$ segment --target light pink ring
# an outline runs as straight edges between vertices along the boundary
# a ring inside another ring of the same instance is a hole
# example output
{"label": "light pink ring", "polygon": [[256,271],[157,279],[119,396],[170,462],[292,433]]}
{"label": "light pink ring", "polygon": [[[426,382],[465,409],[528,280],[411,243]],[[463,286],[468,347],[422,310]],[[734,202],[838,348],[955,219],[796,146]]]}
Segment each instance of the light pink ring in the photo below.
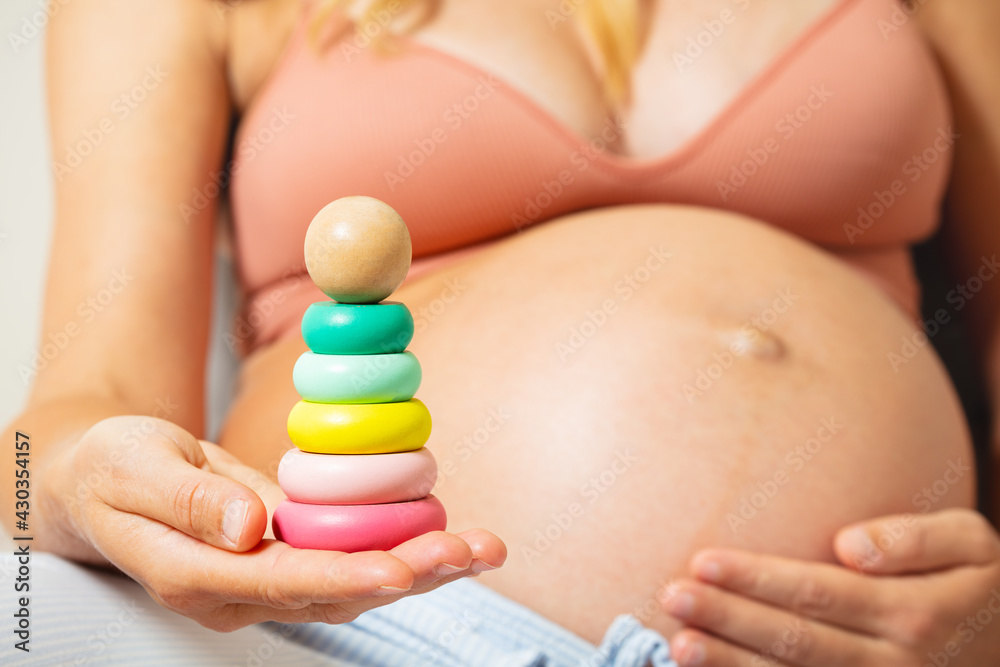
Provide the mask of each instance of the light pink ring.
{"label": "light pink ring", "polygon": [[437,466],[434,457],[426,448],[406,452],[370,455],[344,455],[311,453],[292,448],[281,459],[277,473],[279,485],[289,499],[300,503],[349,505],[393,503],[419,499],[429,494],[437,479]]}
{"label": "light pink ring", "polygon": [[431,495],[419,500],[400,503],[369,505],[313,505],[284,500],[275,509],[272,521],[273,532],[276,538],[296,548],[352,552],[391,549],[406,541],[428,532],[446,529],[446,515],[443,506],[437,498]]}

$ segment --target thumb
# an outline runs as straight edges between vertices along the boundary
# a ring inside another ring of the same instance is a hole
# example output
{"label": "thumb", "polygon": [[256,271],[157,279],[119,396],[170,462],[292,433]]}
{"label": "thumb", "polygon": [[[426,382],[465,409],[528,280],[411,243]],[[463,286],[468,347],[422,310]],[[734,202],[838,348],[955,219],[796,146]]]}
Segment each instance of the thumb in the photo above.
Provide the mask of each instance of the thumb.
{"label": "thumb", "polygon": [[198,440],[179,426],[160,420],[157,432],[144,449],[143,456],[132,465],[132,484],[124,485],[109,503],[117,509],[154,519],[211,545],[232,551],[245,551],[257,545],[263,537],[267,524],[267,511],[261,499],[247,486],[213,471]]}
{"label": "thumb", "polygon": [[[218,445],[210,442],[199,440],[211,470],[216,473],[237,481],[251,489],[261,500],[265,505],[268,516],[272,516],[275,509],[287,496],[281,489],[274,479],[247,465],[225,450]],[[266,527],[265,537],[270,539],[274,538],[269,523]]]}
{"label": "thumb", "polygon": [[861,572],[894,575],[910,573],[922,573],[962,566],[986,564],[1000,558],[1000,541],[995,530],[981,514],[968,509],[949,509],[922,515],[905,514],[878,518],[850,526],[840,531],[835,538],[834,549],[839,560],[845,565]]}

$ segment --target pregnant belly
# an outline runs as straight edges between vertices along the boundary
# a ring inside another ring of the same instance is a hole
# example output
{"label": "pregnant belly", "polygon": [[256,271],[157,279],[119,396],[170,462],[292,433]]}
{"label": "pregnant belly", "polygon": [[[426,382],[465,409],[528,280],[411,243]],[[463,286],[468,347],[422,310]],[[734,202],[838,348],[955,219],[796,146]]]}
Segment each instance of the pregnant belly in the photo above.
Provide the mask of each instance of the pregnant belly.
{"label": "pregnant belly", "polygon": [[[396,294],[416,315],[417,333],[411,347],[425,369],[419,394],[436,420],[429,444],[441,467],[435,492],[448,508],[450,530],[484,526],[506,540],[510,553],[506,567],[479,580],[595,642],[616,614],[654,608],[650,600],[671,578],[684,573],[689,556],[704,545],[734,546],[810,559],[832,560],[831,536],[846,523],[888,513],[912,513],[951,506],[972,506],[974,485],[969,439],[956,397],[934,352],[927,346],[903,365],[889,359],[915,327],[879,289],[826,253],[751,220],[704,209],[654,206],[602,209],[554,221],[422,277]],[[220,443],[251,464],[270,472],[287,443],[283,422],[296,399],[290,380],[292,363],[305,346],[290,338],[254,355],[245,368],[241,391]],[[672,622],[646,610],[642,620],[669,634]]]}

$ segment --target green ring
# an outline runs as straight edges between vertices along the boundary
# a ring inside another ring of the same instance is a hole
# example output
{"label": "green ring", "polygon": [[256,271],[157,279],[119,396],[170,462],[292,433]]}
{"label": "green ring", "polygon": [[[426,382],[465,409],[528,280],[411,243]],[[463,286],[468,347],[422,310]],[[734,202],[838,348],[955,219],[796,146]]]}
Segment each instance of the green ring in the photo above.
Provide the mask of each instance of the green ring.
{"label": "green ring", "polygon": [[349,404],[364,403],[388,403],[406,401],[412,398],[421,381],[422,373],[418,360],[411,352],[371,355],[331,355],[306,352],[299,357],[293,369],[293,383],[300,396],[308,402]]}
{"label": "green ring", "polygon": [[318,354],[341,355],[393,354],[404,351],[412,339],[414,331],[414,321],[406,306],[398,302],[384,302],[377,304],[346,304],[329,301],[312,303],[303,316],[301,326],[303,338],[311,351]]}

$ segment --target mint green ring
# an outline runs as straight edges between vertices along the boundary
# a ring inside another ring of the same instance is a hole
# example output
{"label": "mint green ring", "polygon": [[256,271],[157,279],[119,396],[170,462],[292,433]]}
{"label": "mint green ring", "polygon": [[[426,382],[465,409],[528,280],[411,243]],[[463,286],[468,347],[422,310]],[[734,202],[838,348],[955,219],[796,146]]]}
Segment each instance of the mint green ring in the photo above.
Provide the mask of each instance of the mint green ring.
{"label": "mint green ring", "polygon": [[411,352],[370,355],[329,355],[306,352],[299,357],[293,369],[293,383],[300,396],[306,401],[314,403],[365,404],[402,402],[410,400],[420,385],[422,374],[419,362]]}
{"label": "mint green ring", "polygon": [[345,355],[389,354],[403,352],[412,339],[414,330],[414,321],[406,306],[398,302],[384,302],[377,304],[346,304],[329,301],[312,303],[303,315],[301,327],[303,337],[310,350],[318,354]]}

